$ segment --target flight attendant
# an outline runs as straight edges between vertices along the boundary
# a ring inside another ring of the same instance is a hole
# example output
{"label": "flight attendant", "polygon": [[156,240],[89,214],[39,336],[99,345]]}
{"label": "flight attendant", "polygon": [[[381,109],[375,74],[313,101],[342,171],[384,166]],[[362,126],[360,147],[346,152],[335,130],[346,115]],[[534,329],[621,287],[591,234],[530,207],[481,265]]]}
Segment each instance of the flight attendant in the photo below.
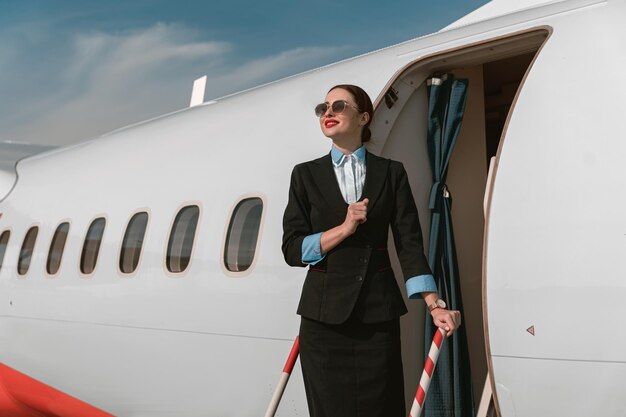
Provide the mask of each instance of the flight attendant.
{"label": "flight attendant", "polygon": [[404,168],[401,163],[373,155],[362,145],[372,136],[369,128],[373,114],[372,102],[365,91],[354,85],[338,85],[330,89],[324,101],[315,108],[322,133],[333,141],[330,153],[320,158],[296,165],[292,172],[288,203],[284,213],[282,250],[288,265],[309,267],[297,312],[301,317],[300,336],[300,356],[310,417],[406,417],[405,407],[399,319],[407,310],[393,273],[387,247],[390,226],[409,298],[423,297],[436,325],[446,330],[449,337],[460,324],[460,312],[446,309],[445,301],[440,299],[424,253],[418,214]]}

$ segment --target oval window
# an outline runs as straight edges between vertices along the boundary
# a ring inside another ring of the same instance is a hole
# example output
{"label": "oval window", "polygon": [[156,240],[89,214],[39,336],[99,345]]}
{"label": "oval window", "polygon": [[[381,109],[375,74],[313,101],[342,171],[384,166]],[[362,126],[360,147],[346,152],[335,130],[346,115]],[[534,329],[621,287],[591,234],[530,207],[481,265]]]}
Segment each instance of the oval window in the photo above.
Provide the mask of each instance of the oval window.
{"label": "oval window", "polygon": [[226,268],[230,271],[237,272],[241,272],[247,270],[252,264],[255,254],[260,226],[263,206],[262,200],[257,197],[245,199],[238,203],[233,212],[227,234],[224,253],[224,260]]}
{"label": "oval window", "polygon": [[58,226],[54,234],[49,250],[46,268],[48,273],[52,275],[57,273],[60,267],[61,261],[69,230],[69,222],[64,222]]}
{"label": "oval window", "polygon": [[88,230],[83,246],[80,265],[81,272],[85,274],[90,274],[94,271],[97,261],[100,247],[106,223],[105,218],[101,217],[93,220]]}
{"label": "oval window", "polygon": [[28,231],[24,239],[23,244],[20,251],[18,263],[18,275],[25,275],[28,271],[31,262],[32,256],[38,233],[38,227],[33,225]]}
{"label": "oval window", "polygon": [[5,230],[0,236],[0,268],[2,267],[3,261],[6,251],[7,248],[10,235],[10,231],[9,230]]}
{"label": "oval window", "polygon": [[145,212],[135,213],[130,220],[125,233],[120,254],[119,266],[122,273],[131,273],[135,271],[138,265],[140,257],[144,239],[148,221],[148,214]]}
{"label": "oval window", "polygon": [[166,260],[166,264],[168,271],[175,273],[183,272],[186,269],[190,262],[199,215],[199,206],[186,206],[179,211],[174,221],[170,234],[167,251]]}

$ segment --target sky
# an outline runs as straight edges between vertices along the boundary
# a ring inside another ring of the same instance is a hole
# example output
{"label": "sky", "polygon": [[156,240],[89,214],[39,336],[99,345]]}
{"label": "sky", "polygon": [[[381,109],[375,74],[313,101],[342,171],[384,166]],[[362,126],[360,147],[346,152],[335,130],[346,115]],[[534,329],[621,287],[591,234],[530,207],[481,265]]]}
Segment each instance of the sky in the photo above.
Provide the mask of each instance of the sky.
{"label": "sky", "polygon": [[217,1],[213,0],[108,0],[0,0],[0,141],[53,145],[66,145],[95,137],[114,129],[186,107],[189,103],[193,80],[204,75],[208,76],[205,99],[209,100],[434,32],[485,4],[489,0],[413,0],[377,1],[358,0],[328,1],[270,0],[266,1],[242,0]]}

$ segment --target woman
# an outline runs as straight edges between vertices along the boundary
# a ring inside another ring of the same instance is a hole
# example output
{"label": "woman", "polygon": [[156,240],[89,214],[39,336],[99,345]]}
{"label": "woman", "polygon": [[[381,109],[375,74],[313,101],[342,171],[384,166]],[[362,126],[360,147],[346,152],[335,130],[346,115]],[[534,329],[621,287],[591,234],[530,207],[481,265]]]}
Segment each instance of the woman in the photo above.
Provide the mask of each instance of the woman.
{"label": "woman", "polygon": [[388,231],[390,226],[410,298],[422,294],[437,326],[444,328],[449,336],[460,323],[460,312],[445,310],[445,302],[438,298],[435,285],[424,254],[418,215],[405,171],[401,163],[378,157],[366,151],[363,143],[370,139],[373,108],[370,98],[361,88],[351,85],[338,85],[330,89],[324,102],[316,107],[322,133],[333,141],[331,152],[323,157],[296,166],[292,173],[288,204],[284,212],[282,249],[288,265],[309,267],[298,309],[301,316],[300,339],[300,354],[310,417],[405,417],[399,319],[407,310],[395,280],[387,251]]}

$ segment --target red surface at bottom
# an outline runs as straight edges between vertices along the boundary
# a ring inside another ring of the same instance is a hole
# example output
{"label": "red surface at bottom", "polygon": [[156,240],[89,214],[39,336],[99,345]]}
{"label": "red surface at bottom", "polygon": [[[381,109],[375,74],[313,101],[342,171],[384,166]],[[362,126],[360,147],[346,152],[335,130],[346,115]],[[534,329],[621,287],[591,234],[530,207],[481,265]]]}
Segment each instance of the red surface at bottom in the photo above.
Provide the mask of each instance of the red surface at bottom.
{"label": "red surface at bottom", "polygon": [[34,379],[0,363],[0,416],[9,417],[114,417],[105,412]]}

